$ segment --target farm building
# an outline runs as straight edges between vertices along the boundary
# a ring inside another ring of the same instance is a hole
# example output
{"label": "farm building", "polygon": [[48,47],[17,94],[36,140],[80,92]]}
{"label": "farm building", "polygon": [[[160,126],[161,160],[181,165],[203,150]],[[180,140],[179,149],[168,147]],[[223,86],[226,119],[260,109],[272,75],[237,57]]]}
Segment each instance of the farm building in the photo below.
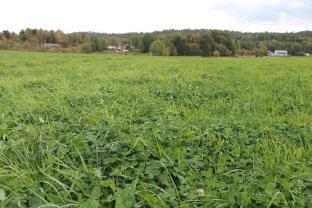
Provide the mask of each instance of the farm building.
{"label": "farm building", "polygon": [[106,48],[111,51],[116,51],[116,53],[124,53],[128,52],[127,47],[122,45],[119,45],[118,47],[111,45]]}
{"label": "farm building", "polygon": [[118,46],[116,50],[117,53],[126,53],[130,51],[128,50],[127,50],[126,46]]}
{"label": "farm building", "polygon": [[60,44],[46,43],[44,44],[45,48],[50,49],[57,48],[61,48],[62,46]]}
{"label": "farm building", "polygon": [[110,45],[106,48],[109,50],[116,50],[118,48],[116,46]]}
{"label": "farm building", "polygon": [[276,50],[275,49],[274,56],[288,56],[288,51],[286,50]]}
{"label": "farm building", "polygon": [[268,56],[273,56],[275,54],[271,51],[268,51]]}

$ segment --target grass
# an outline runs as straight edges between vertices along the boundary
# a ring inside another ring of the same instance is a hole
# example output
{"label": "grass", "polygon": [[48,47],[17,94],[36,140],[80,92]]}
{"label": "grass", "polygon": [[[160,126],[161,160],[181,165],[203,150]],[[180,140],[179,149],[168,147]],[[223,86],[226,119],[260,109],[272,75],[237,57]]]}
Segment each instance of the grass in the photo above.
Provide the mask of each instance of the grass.
{"label": "grass", "polygon": [[0,52],[0,207],[138,207],[312,207],[312,58],[216,58],[128,56]]}

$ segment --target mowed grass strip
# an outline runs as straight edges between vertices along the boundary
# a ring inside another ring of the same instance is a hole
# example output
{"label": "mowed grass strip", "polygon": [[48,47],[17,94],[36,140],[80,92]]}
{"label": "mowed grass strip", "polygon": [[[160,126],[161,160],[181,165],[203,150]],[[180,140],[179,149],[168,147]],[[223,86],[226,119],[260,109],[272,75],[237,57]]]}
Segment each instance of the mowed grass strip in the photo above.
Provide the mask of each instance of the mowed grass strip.
{"label": "mowed grass strip", "polygon": [[97,55],[9,52],[0,52],[0,206],[7,207],[184,207],[310,207],[312,202],[312,58],[218,58]]}

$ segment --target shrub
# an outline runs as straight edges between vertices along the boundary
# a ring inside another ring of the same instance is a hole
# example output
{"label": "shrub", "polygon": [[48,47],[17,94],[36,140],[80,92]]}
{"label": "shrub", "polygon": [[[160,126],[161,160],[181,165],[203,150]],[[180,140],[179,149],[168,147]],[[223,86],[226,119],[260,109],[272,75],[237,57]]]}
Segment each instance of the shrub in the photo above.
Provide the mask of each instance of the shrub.
{"label": "shrub", "polygon": [[93,51],[92,46],[92,44],[90,43],[86,43],[81,45],[80,46],[80,51],[83,53],[91,53]]}
{"label": "shrub", "polygon": [[175,47],[168,39],[164,38],[161,38],[156,40],[151,44],[149,51],[154,55],[159,56],[170,56],[177,55],[177,52]]}
{"label": "shrub", "polygon": [[296,55],[299,56],[305,56],[305,53],[303,52],[297,52]]}
{"label": "shrub", "polygon": [[216,49],[213,53],[213,56],[216,57],[220,57],[220,52],[217,50]]}
{"label": "shrub", "polygon": [[162,56],[167,54],[167,53],[166,49],[167,50],[166,46],[162,40],[158,39],[159,40],[155,40],[151,45],[149,51],[154,55],[158,56]]}

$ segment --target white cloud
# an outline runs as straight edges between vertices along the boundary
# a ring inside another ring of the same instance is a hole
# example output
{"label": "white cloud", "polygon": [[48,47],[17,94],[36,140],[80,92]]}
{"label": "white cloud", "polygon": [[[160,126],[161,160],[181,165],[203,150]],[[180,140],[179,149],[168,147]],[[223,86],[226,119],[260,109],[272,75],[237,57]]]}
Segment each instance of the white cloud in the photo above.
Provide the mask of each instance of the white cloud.
{"label": "white cloud", "polygon": [[112,1],[92,0],[58,0],[48,1],[30,0],[26,1],[22,0],[10,0],[1,3],[0,22],[0,30],[6,29],[18,32],[21,29],[29,27],[31,28],[60,29],[66,32],[81,31],[114,32],[131,32],[135,31],[140,32],[168,29],[200,28],[237,30],[246,31],[289,31],[312,30],[312,2],[309,0],[299,0],[295,1],[287,0],[261,0],[256,1],[246,0],[213,0],[209,1],[203,0],[195,0],[191,1],[183,0],[152,0],[148,1],[140,0],[116,0]]}

